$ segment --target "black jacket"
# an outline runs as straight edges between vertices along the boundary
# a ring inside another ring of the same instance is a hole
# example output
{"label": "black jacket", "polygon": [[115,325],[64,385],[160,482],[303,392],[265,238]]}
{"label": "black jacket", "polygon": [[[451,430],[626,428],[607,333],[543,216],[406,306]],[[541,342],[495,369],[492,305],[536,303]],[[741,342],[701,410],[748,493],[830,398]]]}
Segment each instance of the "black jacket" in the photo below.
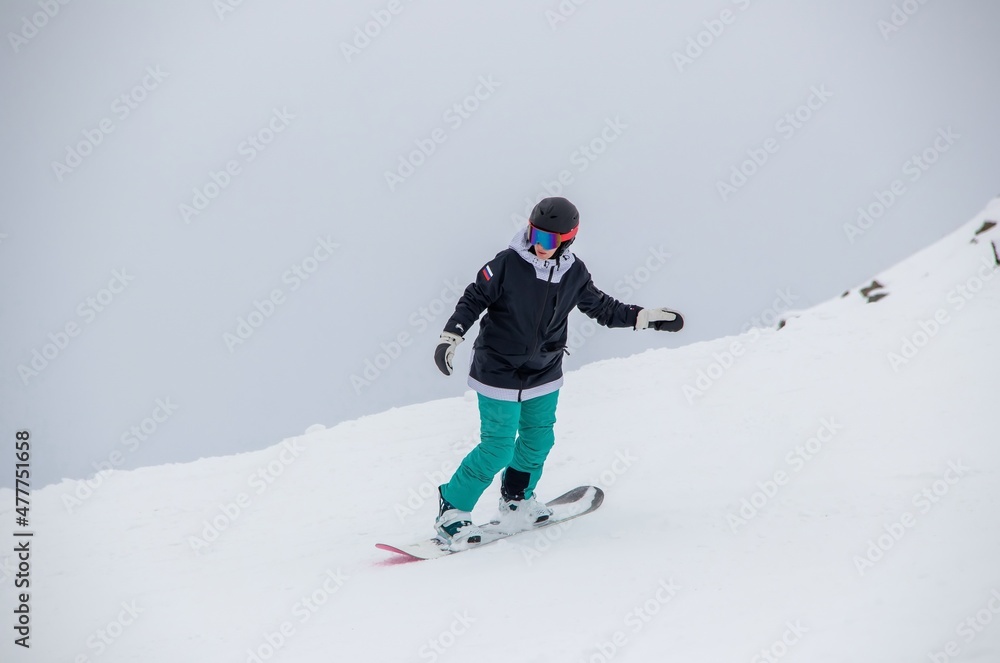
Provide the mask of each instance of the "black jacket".
{"label": "black jacket", "polygon": [[568,251],[557,260],[542,261],[530,251],[522,231],[515,237],[510,246],[486,264],[458,301],[455,312],[445,326],[444,330],[463,336],[485,310],[475,344],[469,384],[476,391],[492,398],[520,401],[553,392],[562,385],[562,358],[568,335],[568,317],[574,306],[606,327],[634,327],[640,307],[622,303],[596,288],[584,263]]}

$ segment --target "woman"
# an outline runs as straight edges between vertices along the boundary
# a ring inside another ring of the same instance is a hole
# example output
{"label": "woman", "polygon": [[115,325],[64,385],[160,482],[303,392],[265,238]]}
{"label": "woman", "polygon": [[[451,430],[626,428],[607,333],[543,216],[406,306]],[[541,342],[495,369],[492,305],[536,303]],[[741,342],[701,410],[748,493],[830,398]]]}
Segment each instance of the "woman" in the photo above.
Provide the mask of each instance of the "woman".
{"label": "woman", "polygon": [[482,440],[464,459],[448,483],[439,487],[439,516],[434,523],[439,537],[454,550],[481,542],[482,532],[471,520],[471,511],[497,473],[503,470],[499,520],[503,529],[515,533],[548,519],[552,511],[535,499],[534,490],[554,440],[553,428],[559,389],[563,384],[562,355],[566,348],[569,315],[574,306],[606,327],[678,331],[684,326],[681,314],[664,308],[648,309],[622,303],[596,288],[584,263],[568,250],[580,228],[577,208],[563,197],[543,198],[532,210],[527,228],[516,235],[508,247],[485,265],[457,303],[455,312],[446,324],[435,352],[435,362],[444,375],[452,375],[454,350],[484,310],[467,384],[478,393]]}

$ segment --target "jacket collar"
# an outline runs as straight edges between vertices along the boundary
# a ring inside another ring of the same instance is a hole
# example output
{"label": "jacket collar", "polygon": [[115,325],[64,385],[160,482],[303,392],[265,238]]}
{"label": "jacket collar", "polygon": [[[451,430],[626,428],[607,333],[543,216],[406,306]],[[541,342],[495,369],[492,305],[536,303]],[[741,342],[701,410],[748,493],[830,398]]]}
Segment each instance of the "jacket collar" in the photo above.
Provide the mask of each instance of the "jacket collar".
{"label": "jacket collar", "polygon": [[561,276],[576,260],[574,254],[567,248],[558,259],[552,258],[544,261],[532,252],[528,243],[528,231],[526,227],[516,232],[509,245],[520,257],[534,267],[538,278],[548,280],[550,271],[553,267],[557,269],[553,274],[552,282],[558,282]]}

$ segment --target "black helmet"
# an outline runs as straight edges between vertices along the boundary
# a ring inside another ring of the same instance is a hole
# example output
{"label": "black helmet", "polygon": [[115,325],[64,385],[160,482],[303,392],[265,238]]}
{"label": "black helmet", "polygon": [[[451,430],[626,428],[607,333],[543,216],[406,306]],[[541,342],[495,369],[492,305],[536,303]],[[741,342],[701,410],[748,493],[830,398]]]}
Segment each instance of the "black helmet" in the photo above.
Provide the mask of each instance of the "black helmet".
{"label": "black helmet", "polygon": [[[579,214],[577,208],[567,199],[560,197],[549,197],[538,202],[532,210],[529,219],[529,223],[540,230],[561,234],[569,233],[579,226]],[[558,260],[569,246],[575,241],[575,237],[568,240],[561,242],[553,258]]]}
{"label": "black helmet", "polygon": [[563,234],[571,231],[579,225],[579,216],[577,208],[569,201],[561,197],[551,197],[540,200],[532,210],[529,219],[530,224],[541,230]]}

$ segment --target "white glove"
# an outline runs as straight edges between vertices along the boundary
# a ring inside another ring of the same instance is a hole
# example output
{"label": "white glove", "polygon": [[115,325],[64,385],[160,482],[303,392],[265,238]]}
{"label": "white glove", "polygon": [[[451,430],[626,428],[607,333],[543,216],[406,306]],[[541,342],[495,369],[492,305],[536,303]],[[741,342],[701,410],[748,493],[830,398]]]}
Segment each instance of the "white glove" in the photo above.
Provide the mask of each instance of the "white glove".
{"label": "white glove", "polygon": [[679,331],[683,328],[684,322],[683,318],[680,313],[664,308],[657,308],[653,309],[641,309],[637,315],[636,330],[652,328],[658,331],[669,331],[674,332]]}
{"label": "white glove", "polygon": [[451,375],[453,371],[453,359],[456,347],[465,339],[457,334],[449,332],[442,332],[440,336],[440,342],[437,347],[435,353],[435,362],[440,371],[447,376]]}

